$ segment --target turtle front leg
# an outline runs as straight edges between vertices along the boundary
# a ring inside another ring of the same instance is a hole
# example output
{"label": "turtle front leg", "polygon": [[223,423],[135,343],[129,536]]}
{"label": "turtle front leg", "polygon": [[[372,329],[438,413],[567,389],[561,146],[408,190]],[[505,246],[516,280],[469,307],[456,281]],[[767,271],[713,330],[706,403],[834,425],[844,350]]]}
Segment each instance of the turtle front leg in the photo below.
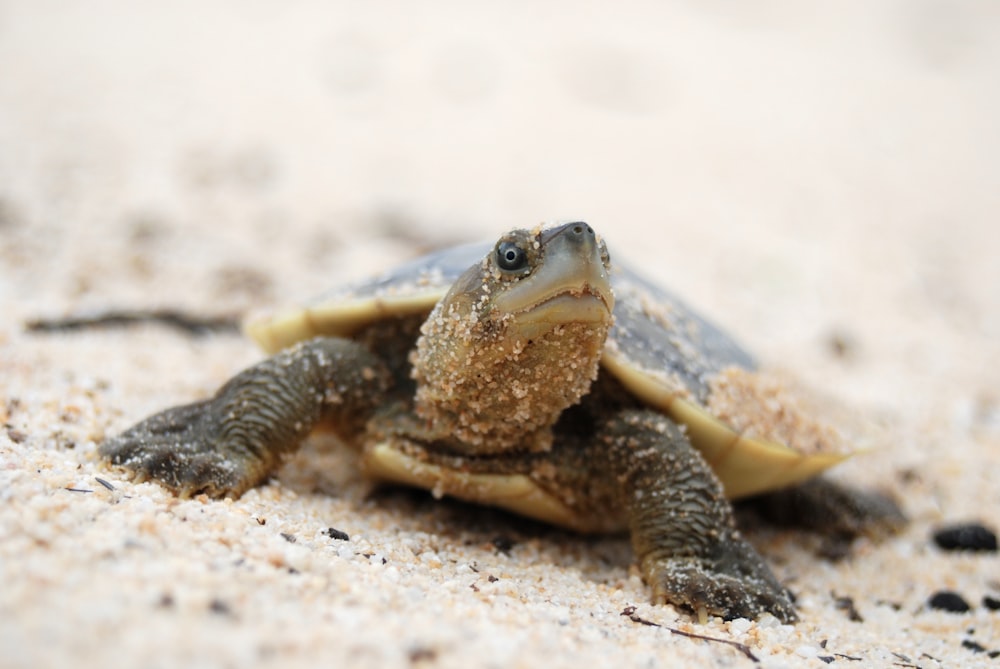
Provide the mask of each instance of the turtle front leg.
{"label": "turtle front leg", "polygon": [[141,478],[154,478],[183,496],[204,493],[215,497],[238,496],[265,478],[279,463],[282,455],[295,450],[321,419],[329,419],[345,429],[361,429],[373,409],[380,404],[390,383],[390,375],[382,361],[356,342],[335,338],[318,338],[292,347],[237,374],[210,399],[165,410],[146,419],[100,445],[99,452],[113,463],[131,469]]}
{"label": "turtle front leg", "polygon": [[797,619],[792,599],[753,547],[743,539],[735,526],[732,510],[714,473],[678,427],[658,413],[631,409],[615,416],[601,431],[592,457],[611,478],[609,485],[617,486],[629,524],[633,546],[656,602],[669,603],[692,610],[702,619],[711,614],[730,619],[741,617],[755,618],[768,611],[786,623]]}

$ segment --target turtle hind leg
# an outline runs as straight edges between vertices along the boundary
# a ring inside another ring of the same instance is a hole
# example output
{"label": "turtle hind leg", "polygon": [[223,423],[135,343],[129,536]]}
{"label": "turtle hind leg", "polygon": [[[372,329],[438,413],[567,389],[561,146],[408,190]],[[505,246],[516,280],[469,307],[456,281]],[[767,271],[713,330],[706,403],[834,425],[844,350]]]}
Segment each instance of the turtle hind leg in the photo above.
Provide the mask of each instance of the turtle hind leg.
{"label": "turtle hind leg", "polygon": [[362,429],[371,411],[383,401],[391,377],[382,362],[360,345],[347,339],[319,338],[292,347],[241,372],[224,385],[213,398],[165,410],[146,419],[100,445],[99,452],[112,463],[126,467],[143,479],[155,479],[183,496],[204,493],[217,497],[237,496],[265,478],[279,463],[282,456],[298,447],[320,419],[327,419],[348,432]]}
{"label": "turtle hind leg", "polygon": [[878,537],[897,532],[906,525],[907,519],[898,505],[889,497],[878,492],[862,490],[822,477],[818,477],[792,487],[756,496],[740,503],[772,524],[807,529],[826,536],[843,538],[849,540],[861,535]]}
{"label": "turtle hind leg", "polygon": [[757,552],[736,530],[731,508],[713,471],[677,426],[656,412],[628,409],[611,418],[599,434],[593,449],[585,454],[605,486],[614,487],[629,521],[632,542],[645,579],[652,589],[654,601],[689,608],[702,619],[709,614],[729,619],[740,617],[756,618],[767,612],[788,623],[797,619],[792,599]]}

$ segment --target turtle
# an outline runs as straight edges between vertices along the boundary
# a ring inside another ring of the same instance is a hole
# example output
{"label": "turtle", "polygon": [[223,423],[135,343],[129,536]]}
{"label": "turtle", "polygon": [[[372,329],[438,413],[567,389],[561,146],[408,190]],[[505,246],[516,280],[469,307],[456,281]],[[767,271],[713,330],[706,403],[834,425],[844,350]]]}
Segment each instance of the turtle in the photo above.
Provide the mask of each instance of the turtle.
{"label": "turtle", "polygon": [[360,453],[361,467],[373,480],[423,488],[434,494],[497,507],[581,533],[627,532],[653,601],[693,613],[700,619],[774,616],[786,623],[798,619],[793,598],[737,527],[732,504],[754,498],[789,521],[851,536],[872,528],[899,528],[906,518],[886,495],[858,490],[819,475],[851,454],[832,429],[802,410],[784,386],[759,368],[753,357],[718,327],[676,297],[626,267],[613,265],[605,241],[585,222],[572,222],[511,230],[492,243],[463,245],[434,252],[371,280],[335,290],[313,302],[249,321],[245,330],[271,356],[235,375],[211,398],[161,411],[102,443],[98,452],[139,479],[155,479],[181,496],[237,497],[261,482],[316,429],[331,430]]}

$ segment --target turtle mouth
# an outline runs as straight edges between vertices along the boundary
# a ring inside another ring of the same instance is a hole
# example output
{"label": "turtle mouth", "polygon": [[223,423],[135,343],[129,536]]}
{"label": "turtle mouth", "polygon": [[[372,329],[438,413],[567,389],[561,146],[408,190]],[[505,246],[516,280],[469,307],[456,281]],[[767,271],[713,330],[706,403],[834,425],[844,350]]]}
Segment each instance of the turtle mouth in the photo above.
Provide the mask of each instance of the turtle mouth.
{"label": "turtle mouth", "polygon": [[560,281],[553,285],[534,285],[532,291],[519,291],[514,295],[497,296],[496,306],[516,320],[521,334],[530,338],[554,327],[574,323],[597,326],[610,325],[615,302],[604,266],[600,264],[599,281],[568,282]]}
{"label": "turtle mouth", "polygon": [[561,326],[578,325],[598,330],[608,327],[612,321],[613,296],[609,290],[596,289],[586,284],[581,287],[543,295],[538,300],[512,312],[507,312],[512,320],[512,325],[520,336],[529,340],[539,338]]}
{"label": "turtle mouth", "polygon": [[522,321],[534,323],[555,325],[573,323],[609,323],[614,306],[614,297],[611,286],[605,246],[588,226],[572,225],[557,229],[554,235],[544,241],[544,258],[532,274],[510,284],[493,298],[493,307]]}
{"label": "turtle mouth", "polygon": [[586,285],[579,289],[568,290],[545,296],[533,304],[528,305],[514,313],[521,319],[537,323],[547,323],[553,325],[572,323],[594,323],[608,321],[613,308],[613,297],[609,294]]}
{"label": "turtle mouth", "polygon": [[550,297],[514,316],[516,323],[516,330],[521,336],[530,340],[540,337],[558,327],[573,324],[584,326],[588,328],[599,329],[609,325],[611,320],[611,310],[603,297],[592,292],[583,291],[579,293],[563,293]]}

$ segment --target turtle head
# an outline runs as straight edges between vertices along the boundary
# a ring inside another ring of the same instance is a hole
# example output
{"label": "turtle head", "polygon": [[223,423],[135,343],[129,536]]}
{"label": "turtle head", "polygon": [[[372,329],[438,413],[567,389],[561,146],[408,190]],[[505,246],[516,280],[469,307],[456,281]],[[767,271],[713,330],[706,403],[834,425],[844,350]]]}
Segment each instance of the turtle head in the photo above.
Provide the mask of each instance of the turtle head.
{"label": "turtle head", "polygon": [[586,223],[571,223],[545,229],[515,230],[501,237],[487,256],[463,273],[424,323],[414,356],[417,412],[462,451],[484,454],[515,450],[544,450],[551,445],[550,428],[564,409],[580,400],[596,377],[605,340],[612,321],[614,301],[609,274],[609,257],[604,243]]}

